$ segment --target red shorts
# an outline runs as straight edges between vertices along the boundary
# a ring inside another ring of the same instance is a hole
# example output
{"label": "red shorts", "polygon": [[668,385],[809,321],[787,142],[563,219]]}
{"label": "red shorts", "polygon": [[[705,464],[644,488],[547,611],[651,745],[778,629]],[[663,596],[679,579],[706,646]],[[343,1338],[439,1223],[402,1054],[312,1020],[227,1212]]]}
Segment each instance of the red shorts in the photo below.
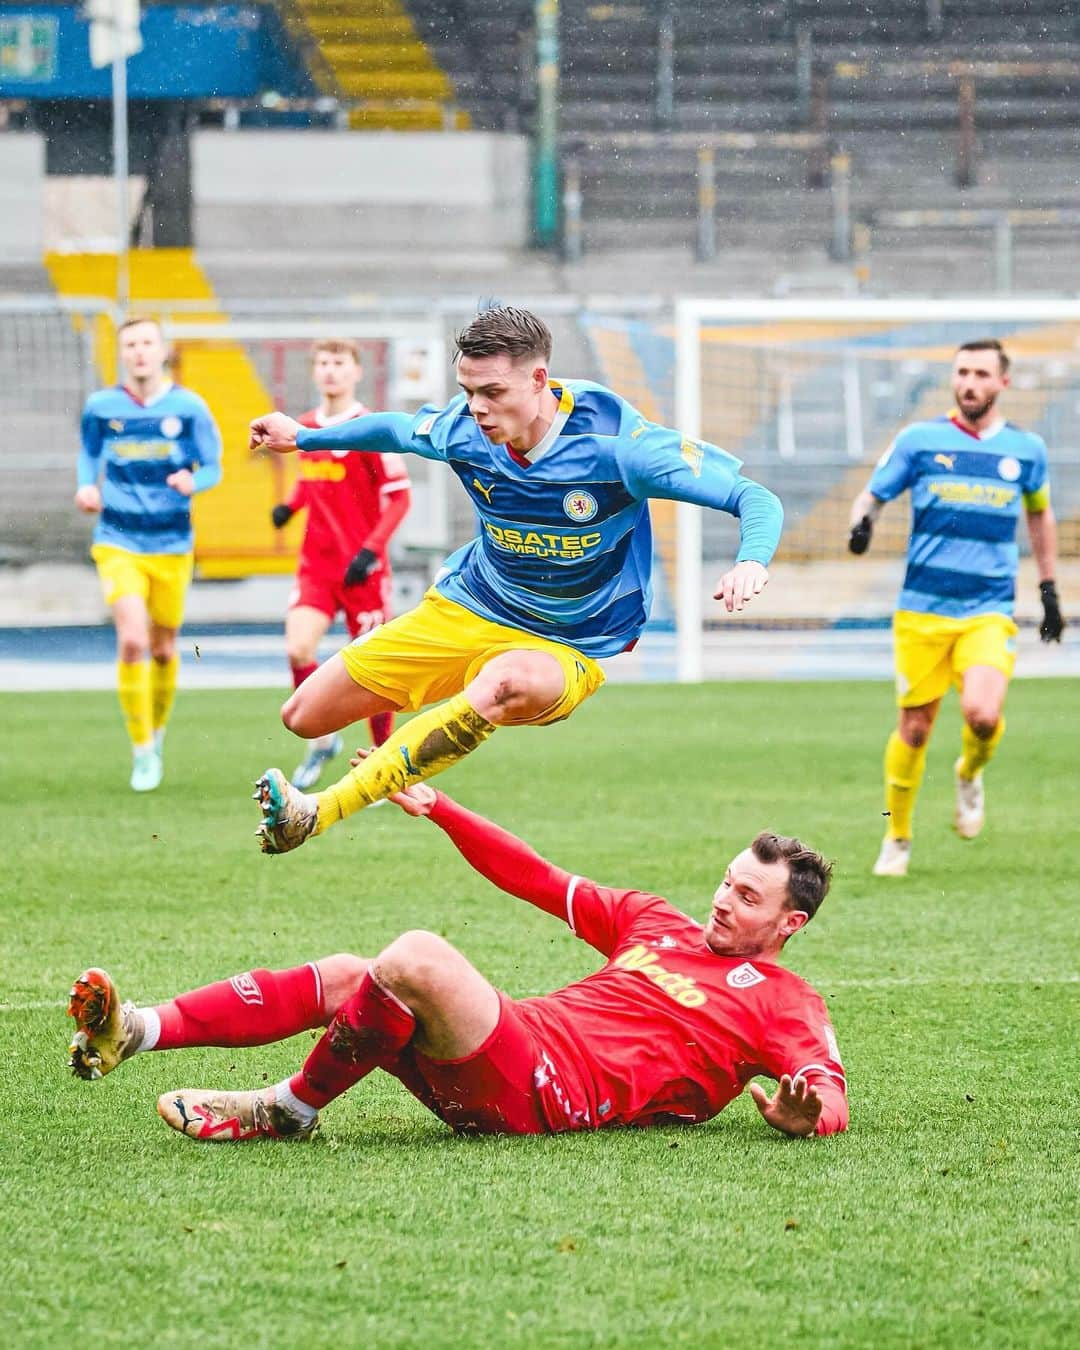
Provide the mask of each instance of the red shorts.
{"label": "red shorts", "polygon": [[500,992],[501,1013],[497,1025],[483,1045],[470,1055],[458,1060],[435,1060],[408,1046],[388,1071],[395,1076],[428,1108],[460,1134],[540,1134],[553,1132],[542,1110],[534,1080],[543,1061],[543,1054],[510,998]]}
{"label": "red shorts", "polygon": [[347,562],[330,570],[325,563],[316,564],[302,557],[288,604],[289,609],[302,606],[313,608],[325,614],[331,621],[342,612],[350,638],[355,638],[374,629],[392,617],[389,604],[391,587],[390,573],[385,567],[358,586],[346,587],[342,584]]}

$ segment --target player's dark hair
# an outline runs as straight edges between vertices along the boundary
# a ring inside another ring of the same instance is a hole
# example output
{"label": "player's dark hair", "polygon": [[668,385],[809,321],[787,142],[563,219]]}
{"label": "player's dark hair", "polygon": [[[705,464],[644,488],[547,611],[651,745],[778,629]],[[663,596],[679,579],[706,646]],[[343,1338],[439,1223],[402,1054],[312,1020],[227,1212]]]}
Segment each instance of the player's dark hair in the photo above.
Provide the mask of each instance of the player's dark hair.
{"label": "player's dark hair", "polygon": [[457,356],[481,357],[505,354],[513,360],[529,357],[549,362],[552,348],[552,336],[546,324],[531,312],[510,306],[483,309],[457,336]]}
{"label": "player's dark hair", "polygon": [[829,890],[833,867],[832,863],[798,839],[765,831],[758,834],[751,844],[751,850],[759,861],[767,864],[782,861],[788,864],[787,908],[806,912],[809,919],[813,918]]}
{"label": "player's dark hair", "polygon": [[998,354],[1001,374],[1007,373],[1010,365],[1010,360],[999,340],[995,338],[987,338],[966,342],[957,347],[957,352],[964,351],[970,351],[993,350]]}

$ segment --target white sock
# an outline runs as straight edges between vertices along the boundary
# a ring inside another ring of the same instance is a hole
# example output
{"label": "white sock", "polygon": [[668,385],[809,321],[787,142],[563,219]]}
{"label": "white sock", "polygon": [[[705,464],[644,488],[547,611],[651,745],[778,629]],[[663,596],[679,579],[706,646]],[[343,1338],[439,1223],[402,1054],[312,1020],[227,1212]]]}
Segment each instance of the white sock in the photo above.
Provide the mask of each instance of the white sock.
{"label": "white sock", "polygon": [[315,1120],[318,1114],[317,1109],[299,1099],[292,1091],[290,1085],[290,1080],[286,1079],[275,1086],[274,1093],[275,1103],[289,1114],[304,1124],[308,1124]]}
{"label": "white sock", "polygon": [[138,1045],[134,1049],[132,1053],[153,1050],[160,1038],[161,1026],[160,1018],[155,1009],[151,1008],[137,1009],[143,1023],[143,1035]]}

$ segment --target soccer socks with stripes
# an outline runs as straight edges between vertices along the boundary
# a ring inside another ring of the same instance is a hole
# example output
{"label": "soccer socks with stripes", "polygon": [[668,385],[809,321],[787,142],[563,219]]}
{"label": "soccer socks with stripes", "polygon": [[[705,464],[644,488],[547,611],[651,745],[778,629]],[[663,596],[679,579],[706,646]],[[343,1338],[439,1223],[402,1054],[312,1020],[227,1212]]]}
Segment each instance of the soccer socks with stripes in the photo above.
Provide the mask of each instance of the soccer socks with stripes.
{"label": "soccer socks with stripes", "polygon": [[382,712],[374,715],[368,719],[372,746],[377,747],[385,743],[392,733],[394,722],[394,712]]}
{"label": "soccer socks with stripes", "polygon": [[150,674],[152,713],[152,728],[155,733],[167,725],[175,701],[180,663],[179,654],[175,653],[164,663],[153,659],[150,664]]}
{"label": "soccer socks with stripes", "polygon": [[393,1064],[412,1036],[416,1025],[415,1017],[405,1004],[378,982],[369,969],[355,994],[342,1004],[300,1071],[283,1085],[298,1100],[311,1108],[321,1108],[346,1091],[375,1068]]}
{"label": "soccer socks with stripes", "polygon": [[184,994],[152,1009],[142,1010],[144,1018],[151,1022],[156,1018],[160,1028],[152,1045],[144,1037],[143,1048],[161,1050],[200,1046],[253,1046],[276,1042],[302,1031],[322,1027],[325,1023],[321,978],[314,962],[277,972],[264,969],[248,971]]}
{"label": "soccer socks with stripes", "polygon": [[992,735],[984,739],[979,737],[965,721],[961,731],[962,750],[960,763],[957,772],[965,779],[974,779],[991,759],[1005,732],[1005,720],[1003,716],[998,722]]}
{"label": "soccer socks with stripes", "polygon": [[914,806],[925,768],[927,748],[925,744],[918,748],[909,746],[895,730],[888,740],[884,759],[885,781],[885,804],[888,818],[887,837],[911,840]]}
{"label": "soccer socks with stripes", "polygon": [[372,803],[441,772],[471,752],[492,734],[496,727],[472,708],[464,694],[459,694],[446,703],[412,719],[336,784],[317,794],[318,812],[316,834]]}
{"label": "soccer socks with stripes", "polygon": [[153,734],[151,680],[149,664],[146,660],[130,663],[120,660],[117,664],[117,687],[118,697],[130,740],[135,747],[150,745]]}

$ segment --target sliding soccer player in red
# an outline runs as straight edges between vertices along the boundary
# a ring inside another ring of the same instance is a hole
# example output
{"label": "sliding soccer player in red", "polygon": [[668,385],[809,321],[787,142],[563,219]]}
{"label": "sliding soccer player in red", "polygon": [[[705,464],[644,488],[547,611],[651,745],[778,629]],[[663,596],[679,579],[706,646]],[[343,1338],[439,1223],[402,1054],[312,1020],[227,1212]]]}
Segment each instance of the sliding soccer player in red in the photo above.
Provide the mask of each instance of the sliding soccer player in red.
{"label": "sliding soccer player in red", "polygon": [[[330,450],[313,450],[299,453],[299,476],[288,500],[272,508],[273,525],[280,530],[300,509],[308,512],[296,579],[286,617],[286,647],[295,690],[317,669],[317,648],[338,613],[343,613],[351,640],[369,632],[390,618],[391,572],[387,550],[391,536],[410,509],[410,483],[403,459],[395,454],[356,455]],[[321,398],[319,406],[297,419],[304,428],[326,428],[370,413],[355,395],[362,372],[358,344],[346,338],[316,341],[312,350],[312,376]],[[342,736],[332,733],[310,740],[306,757],[293,774],[293,784],[305,790],[316,785],[325,764],[343,751]],[[368,718],[373,746],[382,745],[393,726],[393,712],[376,712]]]}
{"label": "sliding soccer player in red", "polygon": [[[311,1136],[322,1109],[377,1067],[397,1077],[423,1104],[459,1133],[535,1134],[709,1120],[747,1087],[766,1122],[788,1135],[830,1134],[847,1128],[845,1075],[824,1002],[808,984],[776,962],[785,941],[812,919],[829,887],[831,865],[797,840],[762,832],[728,867],[704,926],[648,892],[607,888],[556,867],[510,833],[421,783],[391,797],[412,816],[425,816],[442,829],[471,865],[502,889],[552,914],[606,958],[602,969],[550,995],[516,1000],[497,990],[447,940],[425,931],[406,932],[372,960],[341,954],[286,971],[251,970],[149,1009],[120,1004],[113,983],[101,969],[89,969],[74,983],[69,1010],[77,1023],[69,1064],[80,1078],[100,1077],[140,1050],[263,1044],[321,1026],[327,1029],[298,1072],[271,1089],[242,1092],[183,1090],[163,1094],[157,1110],[171,1127],[197,1140],[218,1141]],[[760,1074],[779,1081],[773,1096],[751,1080]]]}

